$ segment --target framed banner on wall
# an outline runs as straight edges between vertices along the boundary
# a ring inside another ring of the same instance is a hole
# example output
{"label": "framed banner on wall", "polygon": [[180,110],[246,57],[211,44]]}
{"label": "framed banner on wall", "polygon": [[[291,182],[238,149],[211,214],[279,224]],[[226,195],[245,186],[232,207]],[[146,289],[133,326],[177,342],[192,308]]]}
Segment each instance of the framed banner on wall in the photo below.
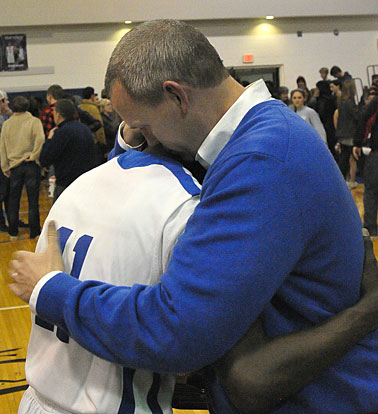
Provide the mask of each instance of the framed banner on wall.
{"label": "framed banner on wall", "polygon": [[28,69],[27,52],[26,39],[26,35],[22,34],[8,34],[1,36],[1,70],[6,71],[20,71]]}

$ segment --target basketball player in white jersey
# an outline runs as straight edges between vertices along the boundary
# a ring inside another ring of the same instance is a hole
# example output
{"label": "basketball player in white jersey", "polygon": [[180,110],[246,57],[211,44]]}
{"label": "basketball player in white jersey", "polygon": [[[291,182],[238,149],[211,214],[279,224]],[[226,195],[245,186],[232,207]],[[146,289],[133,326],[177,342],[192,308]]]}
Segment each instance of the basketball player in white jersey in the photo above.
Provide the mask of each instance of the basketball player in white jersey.
{"label": "basketball player in white jersey", "polygon": [[[112,284],[129,286],[137,283],[151,285],[157,283],[164,272],[172,249],[199,200],[200,185],[179,163],[163,156],[134,151],[130,151],[79,177],[62,195],[50,211],[37,246],[37,251],[44,251],[47,240],[47,223],[54,221],[58,229],[65,270],[75,278],[85,280],[96,272],[100,280]],[[128,413],[172,413],[171,404],[175,381],[174,374],[159,374],[144,370],[128,368],[100,359],[83,348],[58,327],[54,326],[32,314],[32,330],[26,359],[26,377],[30,386],[24,395],[19,408],[19,414],[72,413],[100,413],[105,414]],[[98,330],[106,330],[106,326],[99,326]],[[121,331],[119,339],[121,345],[123,339]],[[143,307],[143,298],[141,294],[140,300]],[[106,312],[113,312],[111,307]]]}

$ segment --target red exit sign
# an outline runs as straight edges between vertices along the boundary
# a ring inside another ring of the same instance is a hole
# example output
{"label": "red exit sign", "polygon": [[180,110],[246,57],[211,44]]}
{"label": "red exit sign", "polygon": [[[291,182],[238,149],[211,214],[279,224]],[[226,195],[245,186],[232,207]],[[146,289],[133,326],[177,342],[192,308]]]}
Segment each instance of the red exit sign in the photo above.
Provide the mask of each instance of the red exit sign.
{"label": "red exit sign", "polygon": [[243,63],[253,63],[253,54],[244,54],[243,57]]}

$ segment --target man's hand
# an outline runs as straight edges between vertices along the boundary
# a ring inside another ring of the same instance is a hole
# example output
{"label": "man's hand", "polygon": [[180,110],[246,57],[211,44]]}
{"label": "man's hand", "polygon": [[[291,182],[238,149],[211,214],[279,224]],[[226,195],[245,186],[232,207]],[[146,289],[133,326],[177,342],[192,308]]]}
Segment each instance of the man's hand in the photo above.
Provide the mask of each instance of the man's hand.
{"label": "man's hand", "polygon": [[45,252],[41,253],[35,253],[24,251],[19,251],[13,254],[13,260],[10,262],[9,275],[13,280],[15,282],[9,285],[11,291],[23,300],[28,303],[31,295],[35,286],[43,276],[52,271],[63,271],[63,263],[58,242],[58,238],[54,222],[50,222],[48,226],[48,243]]}
{"label": "man's hand", "polygon": [[10,178],[10,170],[5,170],[7,171],[3,171],[3,174],[8,178]]}
{"label": "man's hand", "polygon": [[52,138],[57,128],[58,127],[53,127],[55,128],[51,129],[49,133],[47,138],[50,139]]}

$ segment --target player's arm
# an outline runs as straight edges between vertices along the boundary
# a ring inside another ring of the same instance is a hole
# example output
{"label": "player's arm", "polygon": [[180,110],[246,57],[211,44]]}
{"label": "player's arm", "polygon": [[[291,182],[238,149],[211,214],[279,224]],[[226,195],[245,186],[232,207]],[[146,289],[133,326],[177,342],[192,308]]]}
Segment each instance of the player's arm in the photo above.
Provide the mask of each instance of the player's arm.
{"label": "player's arm", "polygon": [[264,333],[261,319],[254,323],[245,336],[222,358],[213,365],[230,400],[241,412],[248,414],[269,412],[277,405],[312,382],[341,358],[363,337],[373,330],[378,329],[378,271],[370,238],[364,237],[365,251],[364,274],[361,290],[362,298],[354,307],[346,309],[319,326],[287,335],[268,339]]}

